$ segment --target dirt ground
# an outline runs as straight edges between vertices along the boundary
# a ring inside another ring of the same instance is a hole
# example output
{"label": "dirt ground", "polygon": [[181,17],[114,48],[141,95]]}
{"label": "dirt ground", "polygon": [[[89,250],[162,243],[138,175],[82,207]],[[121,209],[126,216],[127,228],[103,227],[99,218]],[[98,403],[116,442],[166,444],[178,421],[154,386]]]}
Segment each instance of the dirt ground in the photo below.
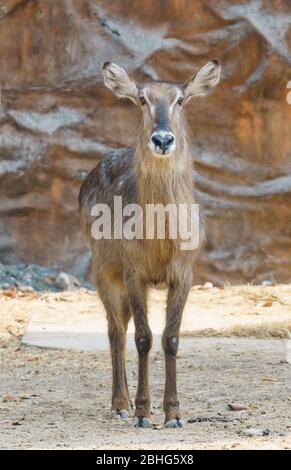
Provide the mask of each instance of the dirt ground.
{"label": "dirt ground", "polygon": [[[252,287],[217,289],[194,289],[190,299],[190,305],[221,310],[225,307],[230,319],[241,314],[251,319],[240,327],[227,322],[226,317],[221,328],[213,329],[211,324],[205,329],[205,318],[199,337],[187,336],[182,337],[178,361],[178,377],[180,400],[184,419],[188,422],[184,430],[168,430],[163,427],[162,403],[164,380],[164,361],[162,352],[153,352],[151,356],[150,377],[151,382],[154,429],[133,429],[131,420],[123,421],[110,418],[110,393],[111,371],[109,353],[43,349],[25,346],[19,343],[30,317],[31,308],[38,302],[43,302],[53,310],[56,302],[69,310],[84,307],[84,302],[92,303],[92,293],[84,291],[64,294],[40,294],[16,291],[4,292],[0,297],[0,449],[62,448],[107,449],[291,449],[290,421],[291,388],[290,365],[287,360],[291,314],[291,286],[276,287]],[[135,394],[137,377],[136,354],[127,354],[127,368],[131,397]],[[250,437],[245,434],[249,428],[256,428],[265,434],[261,437]],[[230,409],[228,404],[243,404],[247,409],[239,411]],[[248,337],[253,334],[261,339]],[[80,295],[80,306],[77,300]]]}

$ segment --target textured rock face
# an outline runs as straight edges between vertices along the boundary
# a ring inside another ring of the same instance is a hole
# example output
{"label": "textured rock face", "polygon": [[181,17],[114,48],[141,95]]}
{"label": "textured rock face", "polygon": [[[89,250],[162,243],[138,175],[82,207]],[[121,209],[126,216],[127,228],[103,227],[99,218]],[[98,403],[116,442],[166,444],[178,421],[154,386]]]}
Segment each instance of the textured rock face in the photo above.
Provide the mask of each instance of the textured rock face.
{"label": "textured rock face", "polygon": [[238,282],[271,279],[278,281],[291,280],[291,137],[290,128],[291,106],[287,101],[287,84],[291,77],[291,3],[284,0],[198,0],[194,1],[174,0],[121,1],[67,0],[60,2],[44,0],[13,0],[0,2],[0,74],[1,92],[0,127],[0,260],[6,262],[27,261],[73,269],[78,275],[86,271],[88,257],[79,226],[77,196],[81,182],[105,151],[113,147],[134,144],[138,112],[132,104],[118,101],[102,84],[101,69],[103,61],[112,60],[126,68],[136,80],[162,79],[183,82],[211,57],[219,57],[223,66],[223,79],[215,92],[206,98],[198,98],[189,104],[188,114],[196,182],[207,215],[208,241],[201,254],[197,271],[197,282],[206,280]]}

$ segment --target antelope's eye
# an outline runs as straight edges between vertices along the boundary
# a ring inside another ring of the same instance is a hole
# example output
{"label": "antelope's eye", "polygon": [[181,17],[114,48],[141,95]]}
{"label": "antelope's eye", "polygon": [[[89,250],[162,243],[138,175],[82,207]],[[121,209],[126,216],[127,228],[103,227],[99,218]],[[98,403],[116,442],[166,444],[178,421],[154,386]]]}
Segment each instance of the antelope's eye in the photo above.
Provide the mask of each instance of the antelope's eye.
{"label": "antelope's eye", "polygon": [[180,97],[177,102],[180,106],[182,105],[184,98],[182,97]]}
{"label": "antelope's eye", "polygon": [[144,97],[142,95],[141,97],[140,95],[139,100],[142,106],[146,104],[146,101]]}

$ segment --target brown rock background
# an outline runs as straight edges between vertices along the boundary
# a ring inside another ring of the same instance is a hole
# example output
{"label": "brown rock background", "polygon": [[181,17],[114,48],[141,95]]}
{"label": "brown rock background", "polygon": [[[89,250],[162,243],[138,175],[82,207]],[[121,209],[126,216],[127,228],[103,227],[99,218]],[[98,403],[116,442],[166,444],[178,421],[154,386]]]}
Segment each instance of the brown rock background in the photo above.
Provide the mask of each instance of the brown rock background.
{"label": "brown rock background", "polygon": [[106,60],[112,60],[125,67],[136,80],[158,79],[184,81],[211,57],[219,57],[223,66],[223,79],[216,91],[209,97],[192,100],[188,110],[196,182],[206,210],[208,225],[208,242],[200,257],[197,282],[205,280],[239,282],[264,280],[291,281],[291,146],[290,127],[291,105],[287,103],[287,83],[291,78],[291,2],[286,0],[146,0],[117,0],[110,2],[103,0],[13,0],[0,2],[0,76],[1,92],[0,127],[0,260],[9,263],[21,261],[58,266],[82,275],[88,266],[88,254],[79,229],[77,196],[82,180],[108,148],[133,144],[138,113],[131,103],[120,102],[103,87],[101,79],[101,65]]}

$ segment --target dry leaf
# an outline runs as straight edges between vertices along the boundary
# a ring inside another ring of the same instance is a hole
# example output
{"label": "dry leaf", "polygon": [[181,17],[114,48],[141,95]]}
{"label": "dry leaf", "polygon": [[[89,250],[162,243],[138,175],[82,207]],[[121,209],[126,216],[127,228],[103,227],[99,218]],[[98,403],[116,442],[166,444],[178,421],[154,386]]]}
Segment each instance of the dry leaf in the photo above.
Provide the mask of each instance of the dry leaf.
{"label": "dry leaf", "polygon": [[261,378],[261,382],[266,383],[274,383],[278,382],[278,380],[274,378],[270,377],[266,377],[268,376]]}
{"label": "dry leaf", "polygon": [[14,289],[10,289],[6,290],[3,291],[2,294],[4,297],[10,297],[8,298],[15,297],[17,295],[17,291],[14,287]]}
{"label": "dry leaf", "polygon": [[273,305],[273,301],[271,300],[267,300],[267,301],[263,303],[262,307],[271,307]]}
{"label": "dry leaf", "polygon": [[2,399],[3,402],[16,402],[20,401],[19,397],[18,397],[15,395],[11,393],[8,393],[4,395]]}

